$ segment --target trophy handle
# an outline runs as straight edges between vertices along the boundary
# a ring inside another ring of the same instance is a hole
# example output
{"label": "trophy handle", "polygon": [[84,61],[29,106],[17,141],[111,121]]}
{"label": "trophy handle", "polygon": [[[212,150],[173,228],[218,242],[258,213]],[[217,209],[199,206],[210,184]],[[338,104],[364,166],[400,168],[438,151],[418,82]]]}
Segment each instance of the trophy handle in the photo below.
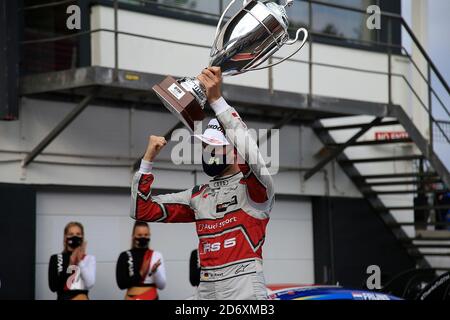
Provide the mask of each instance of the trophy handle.
{"label": "trophy handle", "polygon": [[303,32],[305,36],[299,48],[291,54],[290,55],[275,63],[262,67],[258,67],[245,70],[244,71],[244,72],[255,71],[261,70],[273,67],[280,64],[293,56],[301,50],[305,44],[308,39],[309,34],[307,30],[304,28],[299,28],[296,33],[296,38],[287,40],[284,44],[289,45],[291,45],[297,42],[300,33]]}

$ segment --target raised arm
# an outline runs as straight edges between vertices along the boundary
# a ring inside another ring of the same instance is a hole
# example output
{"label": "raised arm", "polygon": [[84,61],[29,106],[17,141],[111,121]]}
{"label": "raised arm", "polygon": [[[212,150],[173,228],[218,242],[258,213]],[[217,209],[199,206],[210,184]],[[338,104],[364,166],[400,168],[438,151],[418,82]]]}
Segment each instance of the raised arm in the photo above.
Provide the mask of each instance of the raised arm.
{"label": "raised arm", "polygon": [[151,275],[158,289],[164,289],[166,286],[166,274],[164,260],[162,254],[156,251],[155,250],[152,259],[152,265]]}
{"label": "raised arm", "polygon": [[190,201],[192,194],[192,189],[190,189],[177,193],[156,196],[152,197],[151,193],[152,189],[152,185],[155,179],[152,170],[153,161],[162,148],[167,144],[166,140],[162,137],[151,136],[145,156],[142,160],[140,169],[134,176],[131,189],[131,196],[132,200],[131,207],[131,217],[136,220],[150,222],[181,223],[195,222],[195,212],[190,206]]}
{"label": "raised arm", "polygon": [[246,162],[239,165],[244,175],[244,180],[248,187],[248,195],[255,205],[270,210],[273,203],[274,194],[273,181],[256,143],[250,134],[247,127],[240,117],[236,110],[229,105],[221,95],[221,86],[222,78],[220,68],[212,67],[204,70],[198,78],[204,85],[207,90],[208,99],[211,106],[215,113],[218,120],[224,128],[227,138],[234,146],[237,150],[239,154]]}
{"label": "raised arm", "polygon": [[81,277],[83,278],[86,288],[86,289],[90,289],[94,286],[95,282],[96,274],[96,260],[95,256],[86,255],[79,263],[78,266],[80,267]]}

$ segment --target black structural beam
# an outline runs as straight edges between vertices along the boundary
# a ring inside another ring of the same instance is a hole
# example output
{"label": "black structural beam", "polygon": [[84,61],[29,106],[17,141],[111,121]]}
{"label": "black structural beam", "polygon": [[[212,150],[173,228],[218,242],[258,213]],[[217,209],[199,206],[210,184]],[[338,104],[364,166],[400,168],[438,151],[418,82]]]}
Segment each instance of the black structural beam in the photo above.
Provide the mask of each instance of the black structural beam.
{"label": "black structural beam", "polygon": [[19,56],[19,20],[21,16],[19,12],[20,1],[0,1],[0,120],[17,120],[19,112]]}
{"label": "black structural beam", "polygon": [[272,131],[273,130],[280,129],[289,123],[299,112],[295,110],[295,111],[288,112],[284,117],[271,128],[268,132],[266,136],[264,136],[259,140],[258,141],[258,145],[259,145],[271,139]]}
{"label": "black structural beam", "polygon": [[352,137],[345,143],[334,149],[330,153],[330,154],[323,159],[311,169],[305,173],[304,178],[306,182],[311,177],[318,172],[330,162],[343,152],[346,148],[354,143],[363,135],[374,126],[375,126],[381,123],[383,118],[377,117],[370,123],[364,125],[361,130]]}
{"label": "black structural beam", "polygon": [[78,116],[89,104],[96,96],[98,92],[98,89],[94,89],[91,94],[87,96],[68,114],[64,118],[35,148],[26,156],[22,162],[22,167],[28,166],[48,145],[69,125],[75,120]]}

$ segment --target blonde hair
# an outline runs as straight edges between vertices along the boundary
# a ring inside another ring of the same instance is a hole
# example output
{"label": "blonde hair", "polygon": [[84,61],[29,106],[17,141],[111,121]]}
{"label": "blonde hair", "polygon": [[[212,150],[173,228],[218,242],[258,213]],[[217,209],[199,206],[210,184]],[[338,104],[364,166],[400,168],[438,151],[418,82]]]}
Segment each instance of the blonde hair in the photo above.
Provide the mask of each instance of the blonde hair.
{"label": "blonde hair", "polygon": [[70,222],[65,226],[64,231],[64,251],[67,252],[68,250],[67,245],[65,241],[65,239],[68,233],[70,228],[73,227],[78,227],[81,231],[82,236],[84,237],[84,228],[82,224],[78,222]]}
{"label": "blonde hair", "polygon": [[134,238],[134,234],[137,228],[140,227],[145,227],[149,229],[150,232],[150,225],[149,227],[148,223],[141,221],[136,221],[134,224],[132,232],[131,241],[131,248],[133,249],[135,247]]}

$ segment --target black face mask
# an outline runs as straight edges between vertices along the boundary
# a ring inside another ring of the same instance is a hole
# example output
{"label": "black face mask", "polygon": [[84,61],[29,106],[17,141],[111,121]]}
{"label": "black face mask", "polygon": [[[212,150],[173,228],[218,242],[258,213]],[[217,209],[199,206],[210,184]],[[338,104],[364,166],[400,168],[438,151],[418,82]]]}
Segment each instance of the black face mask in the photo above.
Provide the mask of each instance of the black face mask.
{"label": "black face mask", "polygon": [[220,154],[216,156],[215,154],[215,150],[213,149],[210,154],[207,147],[203,149],[203,153],[202,160],[203,170],[207,175],[211,177],[215,177],[221,174],[230,165],[228,164],[227,163],[227,155],[225,154]]}
{"label": "black face mask", "polygon": [[83,239],[82,237],[75,236],[71,236],[73,237],[67,238],[66,242],[67,246],[73,249],[75,249],[82,245]]}
{"label": "black face mask", "polygon": [[139,238],[135,238],[136,246],[139,248],[148,248],[150,240],[150,238],[146,238],[143,237]]}
{"label": "black face mask", "polygon": [[208,160],[206,162],[204,156],[202,159],[202,164],[204,172],[209,176],[214,177],[220,175],[228,166],[228,164],[226,164],[226,155],[214,156],[210,156]]}

